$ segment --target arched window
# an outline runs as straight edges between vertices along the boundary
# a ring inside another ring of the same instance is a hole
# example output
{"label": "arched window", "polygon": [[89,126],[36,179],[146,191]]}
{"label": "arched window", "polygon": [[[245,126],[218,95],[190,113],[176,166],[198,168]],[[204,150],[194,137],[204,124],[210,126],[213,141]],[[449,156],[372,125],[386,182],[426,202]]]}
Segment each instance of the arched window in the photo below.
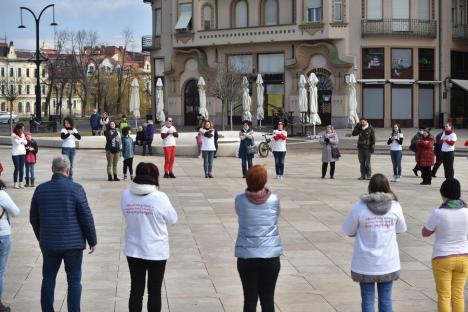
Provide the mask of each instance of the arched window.
{"label": "arched window", "polygon": [[203,18],[202,26],[204,30],[210,30],[213,26],[213,11],[211,6],[209,5],[205,5],[203,8],[202,14]]}
{"label": "arched window", "polygon": [[22,102],[18,102],[18,113],[23,113],[23,107]]}
{"label": "arched window", "polygon": [[239,0],[235,5],[234,11],[235,13],[235,17],[234,22],[235,20],[234,26],[235,28],[248,27],[248,5],[247,1],[243,0]]}
{"label": "arched window", "polygon": [[26,102],[26,112],[29,113],[31,112],[31,109],[30,102]]}
{"label": "arched window", "polygon": [[278,23],[278,0],[265,0],[264,5],[264,24],[267,25],[277,25]]}
{"label": "arched window", "polygon": [[2,102],[0,108],[0,110],[3,111],[1,112],[6,111],[6,107],[5,102]]}

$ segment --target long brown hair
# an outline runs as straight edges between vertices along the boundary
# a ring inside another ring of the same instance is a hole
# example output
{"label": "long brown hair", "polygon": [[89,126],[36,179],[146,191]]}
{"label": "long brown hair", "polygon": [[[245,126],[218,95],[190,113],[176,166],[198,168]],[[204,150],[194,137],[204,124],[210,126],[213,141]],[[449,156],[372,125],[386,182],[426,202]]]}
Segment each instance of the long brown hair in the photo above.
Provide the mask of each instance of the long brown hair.
{"label": "long brown hair", "polygon": [[384,193],[388,193],[393,195],[395,200],[398,201],[398,199],[394,192],[391,190],[390,185],[388,180],[383,174],[377,173],[372,176],[369,182],[368,188],[368,192],[371,193],[379,193],[377,192]]}
{"label": "long brown hair", "polygon": [[19,136],[20,135],[19,131],[23,129],[24,125],[23,123],[17,123],[14,128],[13,130],[13,134],[14,133]]}

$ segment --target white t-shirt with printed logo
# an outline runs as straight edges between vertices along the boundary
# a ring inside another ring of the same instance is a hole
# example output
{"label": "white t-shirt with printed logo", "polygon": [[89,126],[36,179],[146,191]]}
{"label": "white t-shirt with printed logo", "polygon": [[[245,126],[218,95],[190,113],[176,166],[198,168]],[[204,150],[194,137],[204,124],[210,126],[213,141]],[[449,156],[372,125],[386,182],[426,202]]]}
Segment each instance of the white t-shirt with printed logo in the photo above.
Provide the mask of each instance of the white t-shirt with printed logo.
{"label": "white t-shirt with printed logo", "polygon": [[175,127],[173,126],[169,127],[163,126],[161,130],[161,134],[165,134],[168,133],[168,136],[164,139],[163,140],[163,146],[165,147],[176,146],[176,138],[171,134],[177,131]]}
{"label": "white t-shirt with printed logo", "polygon": [[390,145],[390,150],[393,151],[402,151],[402,144],[401,144],[396,141],[403,138],[403,133],[398,133],[397,135],[397,139],[392,141],[392,143]]}
{"label": "white t-shirt with printed logo", "polygon": [[389,211],[384,215],[377,215],[370,211],[364,202],[358,201],[352,209],[341,226],[342,232],[349,236],[356,236],[352,261],[351,270],[356,273],[367,275],[380,275],[392,273],[400,270],[400,266],[399,251],[396,236],[396,234],[405,232],[407,228],[406,224],[400,204],[396,201],[392,201],[392,205]]}

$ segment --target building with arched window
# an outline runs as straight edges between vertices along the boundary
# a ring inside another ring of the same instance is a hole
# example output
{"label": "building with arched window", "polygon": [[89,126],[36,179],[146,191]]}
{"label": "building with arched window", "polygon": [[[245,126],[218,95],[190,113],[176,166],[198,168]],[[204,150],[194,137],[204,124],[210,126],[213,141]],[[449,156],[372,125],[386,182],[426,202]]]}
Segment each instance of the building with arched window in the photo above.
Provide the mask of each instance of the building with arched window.
{"label": "building with arched window", "polygon": [[[236,70],[249,79],[252,96],[252,113],[257,110],[255,81],[258,74],[263,76],[266,122],[271,119],[274,110],[285,109],[297,123],[301,116],[298,110],[298,83],[300,76],[315,73],[319,80],[319,114],[324,124],[332,124],[338,127],[347,127],[348,79],[353,72],[358,81],[357,89],[358,113],[377,127],[388,127],[396,121],[404,127],[435,126],[448,119],[463,128],[468,125],[468,20],[466,0],[443,1],[439,0],[352,0],[192,0],[176,0],[172,1],[142,0],[152,5],[154,42],[150,45],[143,44],[142,48],[151,53],[153,87],[158,78],[163,78],[167,103],[166,108],[179,124],[196,124],[197,105],[196,80],[203,75],[207,85],[213,85],[220,66]],[[208,95],[208,111],[217,124],[222,118],[222,103],[216,98]],[[234,120],[240,121],[242,111],[237,105],[233,111]]]}

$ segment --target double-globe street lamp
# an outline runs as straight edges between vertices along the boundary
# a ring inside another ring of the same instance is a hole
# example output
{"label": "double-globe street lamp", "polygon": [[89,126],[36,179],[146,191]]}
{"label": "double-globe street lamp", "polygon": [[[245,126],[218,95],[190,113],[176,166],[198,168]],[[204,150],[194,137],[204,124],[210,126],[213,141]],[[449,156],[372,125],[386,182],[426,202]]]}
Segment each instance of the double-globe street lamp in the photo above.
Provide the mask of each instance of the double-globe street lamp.
{"label": "double-globe street lamp", "polygon": [[42,9],[42,10],[37,18],[36,14],[32,10],[26,7],[20,7],[21,25],[17,27],[21,29],[27,28],[23,23],[23,10],[30,12],[34,18],[36,23],[36,47],[35,58],[34,62],[36,65],[36,79],[35,94],[36,98],[35,109],[35,114],[37,119],[41,120],[42,116],[41,102],[40,73],[40,65],[44,60],[40,59],[39,38],[40,20],[43,13],[49,8],[53,8],[53,20],[50,26],[55,26],[59,25],[55,21],[55,4],[50,4]]}

